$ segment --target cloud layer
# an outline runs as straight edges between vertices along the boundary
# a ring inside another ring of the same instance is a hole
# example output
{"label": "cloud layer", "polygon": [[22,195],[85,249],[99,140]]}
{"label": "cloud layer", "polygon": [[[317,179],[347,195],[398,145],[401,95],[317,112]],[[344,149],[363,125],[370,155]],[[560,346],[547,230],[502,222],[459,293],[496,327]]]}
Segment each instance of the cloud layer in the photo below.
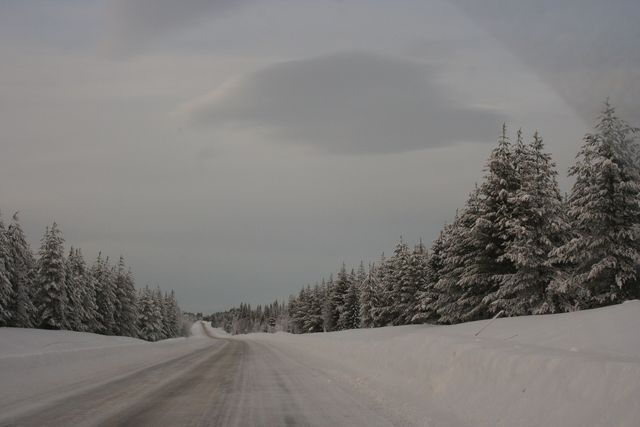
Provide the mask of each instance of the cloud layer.
{"label": "cloud layer", "polygon": [[228,82],[210,94],[192,102],[183,109],[194,124],[222,128],[258,128],[269,140],[311,145],[325,151],[341,153],[381,153],[400,152],[448,145],[460,142],[485,142],[493,140],[504,117],[498,112],[487,109],[461,105],[447,96],[443,88],[438,82],[436,69],[428,64],[402,59],[360,52],[349,52],[279,63]]}
{"label": "cloud layer", "polygon": [[638,21],[640,14],[640,3],[636,0],[538,0],[534,2],[512,2],[501,0],[491,0],[483,2],[468,0],[449,0],[508,47],[510,51],[535,72],[590,124],[602,108],[604,99],[608,97],[627,120],[636,123],[640,120],[640,111],[637,107],[640,94],[640,36]]}
{"label": "cloud layer", "polygon": [[106,42],[108,49],[115,53],[122,53],[131,54],[153,43],[167,35],[184,29],[208,19],[217,18],[233,8],[238,7],[249,1],[247,0],[183,0],[179,1],[169,0],[111,0],[109,7],[109,18],[110,24]]}

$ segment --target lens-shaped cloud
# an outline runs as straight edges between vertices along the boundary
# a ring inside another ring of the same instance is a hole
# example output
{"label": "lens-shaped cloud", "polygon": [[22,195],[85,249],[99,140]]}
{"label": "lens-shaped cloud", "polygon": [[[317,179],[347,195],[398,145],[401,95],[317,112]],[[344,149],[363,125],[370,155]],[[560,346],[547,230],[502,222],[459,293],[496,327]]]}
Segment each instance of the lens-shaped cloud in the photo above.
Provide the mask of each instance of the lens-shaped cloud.
{"label": "lens-shaped cloud", "polygon": [[308,144],[329,152],[346,153],[388,153],[422,149],[464,142],[485,142],[494,140],[499,126],[504,118],[499,112],[488,109],[462,105],[447,96],[446,91],[437,81],[438,74],[434,66],[415,61],[360,52],[349,52],[279,63],[228,82],[213,92],[190,103],[181,109],[193,124],[215,128],[256,129],[271,141]]}

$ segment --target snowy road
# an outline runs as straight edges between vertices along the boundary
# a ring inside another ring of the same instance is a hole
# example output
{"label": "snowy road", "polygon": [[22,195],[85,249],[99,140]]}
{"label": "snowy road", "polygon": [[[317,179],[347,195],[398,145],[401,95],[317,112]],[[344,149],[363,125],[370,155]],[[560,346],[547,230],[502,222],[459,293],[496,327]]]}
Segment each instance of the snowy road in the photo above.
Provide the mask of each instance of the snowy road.
{"label": "snowy road", "polygon": [[4,420],[0,425],[23,426],[63,425],[188,426],[291,426],[295,425],[334,426],[384,426],[393,424],[373,404],[337,384],[322,374],[302,364],[267,344],[250,340],[216,339],[210,346],[96,387],[81,394],[69,397],[11,420]]}

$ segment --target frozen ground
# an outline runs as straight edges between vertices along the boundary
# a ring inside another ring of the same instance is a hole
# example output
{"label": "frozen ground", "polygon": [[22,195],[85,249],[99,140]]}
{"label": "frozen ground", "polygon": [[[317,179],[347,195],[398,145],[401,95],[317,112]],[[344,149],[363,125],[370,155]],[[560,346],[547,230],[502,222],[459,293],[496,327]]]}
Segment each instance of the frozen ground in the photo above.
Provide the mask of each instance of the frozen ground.
{"label": "frozen ground", "polygon": [[638,426],[640,414],[640,300],[616,306],[569,314],[499,319],[477,334],[488,321],[451,326],[411,326],[296,336],[282,333],[232,337],[199,324],[194,325],[195,337],[151,344],[131,339],[64,332],[0,329],[0,425],[236,425],[305,425],[548,426]]}

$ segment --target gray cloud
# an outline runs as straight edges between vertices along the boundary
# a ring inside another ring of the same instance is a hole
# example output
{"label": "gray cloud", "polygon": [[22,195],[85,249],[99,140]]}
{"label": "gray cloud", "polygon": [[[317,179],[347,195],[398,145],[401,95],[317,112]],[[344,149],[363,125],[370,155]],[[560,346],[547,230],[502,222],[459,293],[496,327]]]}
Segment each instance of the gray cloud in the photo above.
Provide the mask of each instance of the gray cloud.
{"label": "gray cloud", "polygon": [[505,119],[499,112],[489,109],[462,105],[449,98],[437,81],[437,70],[432,65],[408,60],[360,52],[350,52],[280,63],[231,81],[205,97],[195,100],[182,109],[194,124],[228,128],[256,128],[272,140],[308,144],[327,151],[342,153],[378,153],[401,152],[447,145],[459,142],[485,142],[494,140],[499,124]]}
{"label": "gray cloud", "polygon": [[638,102],[640,98],[640,43],[640,30],[638,24],[640,13],[640,3],[636,0],[539,0],[528,2],[518,2],[498,0],[479,2],[471,0],[449,0],[503,43],[510,51],[535,72],[590,124],[600,110],[605,97],[610,97],[614,105],[618,107],[625,118],[636,124],[640,121]]}
{"label": "gray cloud", "polygon": [[216,18],[226,13],[233,8],[241,6],[250,0],[183,0],[179,1],[169,0],[112,0],[109,6],[110,24],[106,41],[108,49],[112,52],[129,54],[152,44],[158,39],[162,39],[166,35],[187,28],[192,25],[200,23],[206,19]]}

